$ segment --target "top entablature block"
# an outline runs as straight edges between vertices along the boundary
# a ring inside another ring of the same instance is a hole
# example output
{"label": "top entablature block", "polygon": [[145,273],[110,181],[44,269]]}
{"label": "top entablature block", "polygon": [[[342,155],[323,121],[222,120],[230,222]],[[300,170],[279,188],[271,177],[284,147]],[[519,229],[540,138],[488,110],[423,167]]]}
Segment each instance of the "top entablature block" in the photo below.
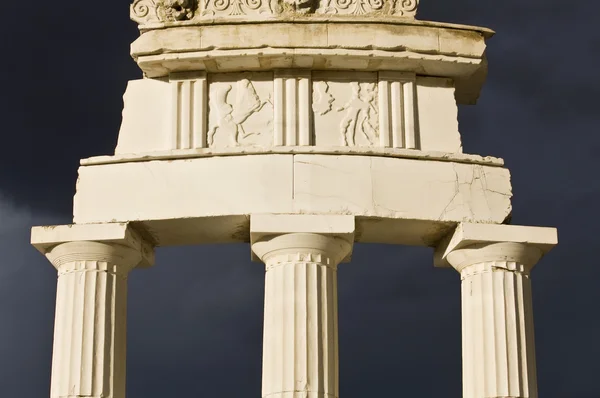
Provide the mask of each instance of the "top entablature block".
{"label": "top entablature block", "polygon": [[342,16],[346,15],[355,16],[377,16],[382,17],[389,16],[415,18],[420,0],[135,0],[131,7],[131,18],[141,25],[190,21],[200,21],[221,18],[231,19],[250,18],[263,20],[274,17],[285,17],[317,15],[326,16],[331,15]]}
{"label": "top entablature block", "polygon": [[167,78],[174,73],[199,71],[214,73],[292,69],[377,72],[388,71],[411,73],[419,76],[449,78],[454,82],[457,103],[472,104],[476,102],[487,75],[487,64],[485,56],[486,40],[495,33],[487,28],[415,20],[419,0],[156,0],[136,0],[131,6],[131,18],[139,24],[141,35],[132,45],[130,53],[147,78]]}

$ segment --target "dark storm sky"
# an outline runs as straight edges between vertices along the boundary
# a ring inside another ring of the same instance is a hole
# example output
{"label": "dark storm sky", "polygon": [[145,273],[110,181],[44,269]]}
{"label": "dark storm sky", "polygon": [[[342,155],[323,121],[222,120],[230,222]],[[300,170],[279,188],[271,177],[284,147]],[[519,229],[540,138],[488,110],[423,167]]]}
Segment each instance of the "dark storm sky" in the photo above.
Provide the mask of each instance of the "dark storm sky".
{"label": "dark storm sky", "polygon": [[[465,152],[503,157],[511,170],[514,193],[514,224],[558,226],[560,245],[539,263],[533,274],[539,386],[541,398],[599,398],[600,283],[598,213],[600,193],[600,37],[598,33],[600,3],[594,0],[421,0],[420,19],[489,26],[498,32],[488,46],[490,74],[478,106],[461,108],[460,124]],[[129,44],[137,37],[136,25],[128,20],[128,0],[68,1],[5,2],[0,25],[0,109],[2,128],[0,167],[0,397],[36,398],[49,396],[49,386],[56,272],[46,260],[28,245],[30,225],[69,224],[79,158],[112,153],[115,147],[126,81],[141,76],[129,54]],[[251,263],[248,245],[158,250],[157,266],[149,271],[135,271],[130,278],[128,374],[128,398],[260,396],[263,270],[259,263]],[[460,281],[455,271],[433,269],[431,249],[356,245],[353,263],[342,266],[339,273],[340,321],[341,395],[345,398],[395,396],[460,398],[461,392],[460,327]]]}

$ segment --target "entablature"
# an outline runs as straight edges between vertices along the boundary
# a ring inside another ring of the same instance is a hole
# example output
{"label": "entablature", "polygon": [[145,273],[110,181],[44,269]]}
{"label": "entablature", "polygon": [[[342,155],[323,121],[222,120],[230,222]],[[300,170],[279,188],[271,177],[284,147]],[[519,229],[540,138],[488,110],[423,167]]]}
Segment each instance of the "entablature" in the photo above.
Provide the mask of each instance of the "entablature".
{"label": "entablature", "polygon": [[371,72],[390,71],[411,73],[423,76],[451,78],[457,89],[456,98],[459,103],[472,104],[476,102],[487,74],[487,63],[485,57],[486,41],[494,32],[480,28],[457,25],[431,23],[388,17],[368,18],[357,16],[311,17],[298,16],[272,19],[226,19],[170,23],[148,26],[143,29],[140,37],[132,44],[131,53],[147,78],[164,78],[174,73],[196,71],[215,73],[251,71],[272,71],[278,69],[292,69]]}

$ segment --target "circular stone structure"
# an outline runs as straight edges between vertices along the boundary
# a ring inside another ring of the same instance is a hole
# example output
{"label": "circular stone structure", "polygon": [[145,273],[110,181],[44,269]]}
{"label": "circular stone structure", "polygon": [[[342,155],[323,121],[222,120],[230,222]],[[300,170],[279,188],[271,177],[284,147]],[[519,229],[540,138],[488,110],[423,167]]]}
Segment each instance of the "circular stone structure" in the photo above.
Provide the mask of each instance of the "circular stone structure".
{"label": "circular stone structure", "polygon": [[512,198],[510,175],[501,159],[463,153],[457,119],[457,104],[475,104],[486,76],[485,41],[494,34],[490,29],[415,20],[419,1],[365,0],[135,0],[130,15],[140,26],[140,36],[132,45],[132,55],[145,77],[129,82],[124,98],[123,121],[114,155],[82,159],[74,202],[74,225],[33,228],[32,243],[51,260],[59,273],[51,397],[125,397],[125,348],[127,275],[132,268],[152,266],[155,246],[250,242],[253,259],[266,264],[263,372],[263,398],[339,398],[337,303],[337,266],[350,260],[354,242],[429,246],[435,248],[434,265],[455,268],[461,273],[463,288],[463,398],[537,397],[529,273],[537,261],[557,243],[556,229],[509,225]]}

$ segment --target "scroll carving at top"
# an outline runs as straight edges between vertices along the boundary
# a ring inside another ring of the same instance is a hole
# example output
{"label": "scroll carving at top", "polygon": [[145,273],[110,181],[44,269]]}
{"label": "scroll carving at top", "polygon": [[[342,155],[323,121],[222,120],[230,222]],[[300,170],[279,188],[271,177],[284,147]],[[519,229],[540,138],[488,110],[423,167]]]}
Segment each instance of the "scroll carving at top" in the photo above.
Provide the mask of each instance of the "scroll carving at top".
{"label": "scroll carving at top", "polygon": [[369,16],[388,16],[415,17],[420,0],[135,0],[131,6],[131,19],[140,24],[158,23],[208,19],[218,17],[249,17],[299,15],[322,14]]}
{"label": "scroll carving at top", "polygon": [[156,22],[170,22],[190,20],[194,17],[198,9],[198,4],[197,0],[135,0],[131,7],[130,13],[131,19],[140,24]]}

